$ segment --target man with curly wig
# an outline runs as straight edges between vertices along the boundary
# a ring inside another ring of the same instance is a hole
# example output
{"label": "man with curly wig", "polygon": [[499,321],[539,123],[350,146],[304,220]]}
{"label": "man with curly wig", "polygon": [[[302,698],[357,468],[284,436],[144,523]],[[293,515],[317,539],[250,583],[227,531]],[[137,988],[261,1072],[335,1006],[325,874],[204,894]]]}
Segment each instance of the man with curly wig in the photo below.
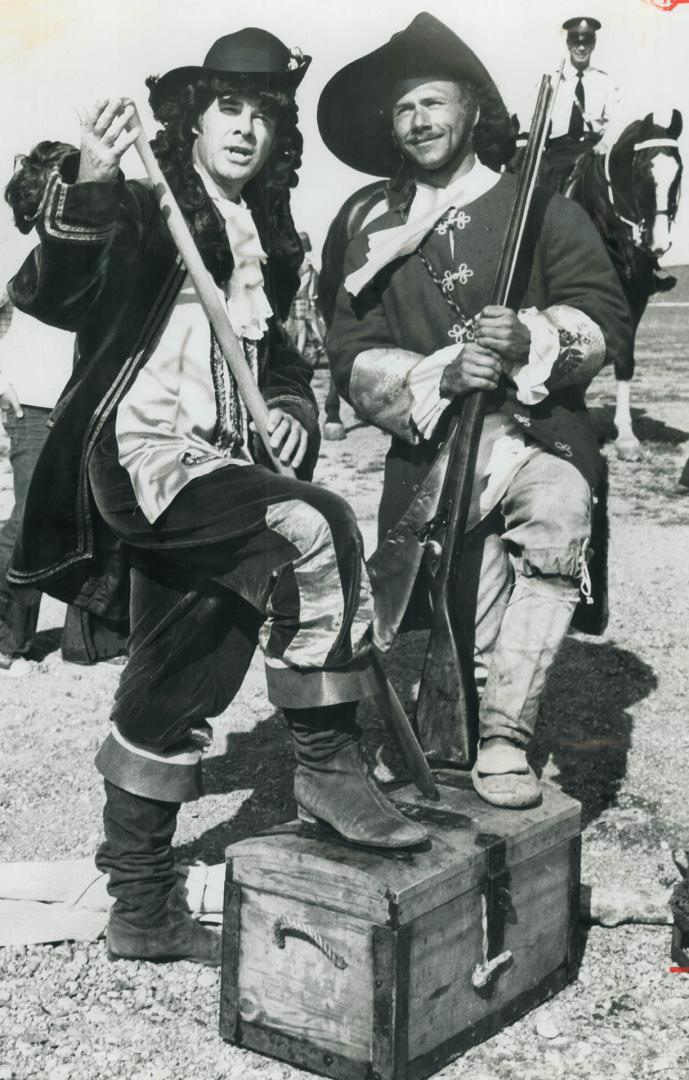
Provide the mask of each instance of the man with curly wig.
{"label": "man with curly wig", "polygon": [[[264,464],[234,382],[147,183],[123,181],[117,164],[136,136],[130,105],[104,98],[82,114],[82,152],[56,171],[42,206],[41,245],[10,284],[14,303],[44,320],[78,332],[79,362],[36,470],[13,572],[15,581],[33,583],[97,611],[107,594],[113,554],[123,544],[132,569],[130,657],[115,697],[111,731],[96,756],[106,787],[105,840],[96,857],[115,899],[107,932],[112,956],[219,962],[219,936],[194,921],[177,899],[171,844],[180,803],[199,797],[200,755],[211,739],[207,719],[225,710],[241,683],[258,640],[264,653],[270,701],[284,709],[297,757],[295,796],[303,819],[323,821],[355,843],[394,848],[413,846],[426,832],[397,811],[372,781],[361,755],[355,703],[372,690],[368,654],[372,608],[360,537],[352,511],[339,497],[304,481],[277,475]],[[298,282],[302,251],[290,210],[290,188],[296,184],[302,144],[294,95],[310,61],[262,29],[248,28],[217,40],[201,67],[180,68],[148,80],[151,106],[162,127],[154,147],[270,409],[271,443],[280,460],[308,478],[318,449],[317,417],[308,367],[281,330]]]}
{"label": "man with curly wig", "polygon": [[381,539],[403,516],[444,442],[450,403],[478,390],[488,391],[490,401],[479,448],[458,605],[473,641],[477,687],[481,692],[479,757],[472,774],[477,793],[494,805],[521,808],[539,800],[539,783],[526,758],[545,681],[583,591],[590,600],[588,561],[594,492],[602,479],[601,456],[583,403],[586,384],[628,339],[628,312],[615,272],[589,219],[578,206],[558,197],[537,196],[514,283],[519,312],[488,303],[515,190],[515,177],[497,171],[512,155],[515,137],[499,92],[483,64],[459,37],[431,15],[422,14],[382,47],[342,68],[325,87],[319,105],[319,127],[327,146],[350,167],[392,180],[368,186],[351,198],[334,221],[324,255],[320,292],[332,323],[326,343],[337,387],[361,417],[392,434],[379,517]]}

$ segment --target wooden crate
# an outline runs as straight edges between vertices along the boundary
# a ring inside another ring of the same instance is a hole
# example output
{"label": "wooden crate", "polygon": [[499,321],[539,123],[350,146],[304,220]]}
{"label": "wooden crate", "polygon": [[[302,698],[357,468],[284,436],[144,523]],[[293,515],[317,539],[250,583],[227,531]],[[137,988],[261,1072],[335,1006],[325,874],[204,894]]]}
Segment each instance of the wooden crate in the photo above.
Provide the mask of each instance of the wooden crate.
{"label": "wooden crate", "polygon": [[404,811],[430,828],[431,839],[423,850],[395,853],[360,849],[307,824],[294,822],[228,847],[219,1033],[230,1042],[340,1080],[415,1080],[433,1073],[453,1057],[490,1036],[562,988],[575,974],[580,868],[580,804],[545,783],[543,804],[530,810],[508,811],[493,808],[476,797],[467,774],[439,773],[440,802],[429,803],[410,785],[392,795]]}

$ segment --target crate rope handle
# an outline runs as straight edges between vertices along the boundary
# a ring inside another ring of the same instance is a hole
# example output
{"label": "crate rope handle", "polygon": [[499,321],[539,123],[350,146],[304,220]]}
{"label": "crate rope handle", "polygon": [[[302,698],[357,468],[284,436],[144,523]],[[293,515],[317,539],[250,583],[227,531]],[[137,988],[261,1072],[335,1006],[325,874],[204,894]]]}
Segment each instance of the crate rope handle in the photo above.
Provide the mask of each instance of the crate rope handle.
{"label": "crate rope handle", "polygon": [[483,937],[482,944],[483,962],[475,966],[471,979],[472,985],[477,990],[484,989],[489,983],[497,969],[512,960],[512,951],[506,950],[493,959],[488,959],[489,942],[488,929],[488,910],[486,894],[481,893],[482,911],[482,931]]}
{"label": "crate rope handle", "polygon": [[348,966],[347,962],[322,935],[307,923],[280,917],[275,922],[273,928],[274,940],[278,948],[284,949],[286,944],[286,936],[290,934],[306,939],[316,947],[337,969],[344,970]]}

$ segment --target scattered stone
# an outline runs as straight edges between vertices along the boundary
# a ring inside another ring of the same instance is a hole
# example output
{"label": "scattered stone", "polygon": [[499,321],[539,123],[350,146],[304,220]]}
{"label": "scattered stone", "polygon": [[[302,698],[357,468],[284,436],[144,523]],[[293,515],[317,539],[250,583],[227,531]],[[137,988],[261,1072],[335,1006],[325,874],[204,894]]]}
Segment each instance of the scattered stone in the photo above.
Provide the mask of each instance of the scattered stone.
{"label": "scattered stone", "polygon": [[650,1062],[648,1066],[648,1071],[654,1075],[670,1070],[676,1071],[678,1063],[676,1054],[667,1053],[660,1056]]}
{"label": "scattered stone", "polygon": [[201,968],[197,981],[197,985],[201,988],[207,988],[216,987],[219,977],[217,972],[209,968]]}
{"label": "scattered stone", "polygon": [[65,1015],[71,1012],[75,1008],[74,1003],[70,996],[60,996],[53,1001],[51,1011],[56,1015]]}
{"label": "scattered stone", "polygon": [[71,1080],[72,1076],[72,1067],[66,1064],[49,1066],[46,1072],[46,1080]]}
{"label": "scattered stone", "polygon": [[143,987],[140,987],[134,991],[133,1004],[136,1009],[141,1009],[150,1007],[152,1003],[147,988]]}
{"label": "scattered stone", "polygon": [[560,1034],[560,1029],[554,1018],[550,1012],[538,1017],[535,1025],[537,1034],[546,1039],[556,1039]]}

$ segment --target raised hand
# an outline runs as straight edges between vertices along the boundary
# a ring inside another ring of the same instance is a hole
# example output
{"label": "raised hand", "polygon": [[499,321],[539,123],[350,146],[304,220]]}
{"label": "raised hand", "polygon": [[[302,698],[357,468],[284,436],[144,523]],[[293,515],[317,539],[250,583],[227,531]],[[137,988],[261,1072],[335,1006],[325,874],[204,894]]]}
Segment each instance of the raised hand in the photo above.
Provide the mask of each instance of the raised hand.
{"label": "raised hand", "polygon": [[127,127],[135,115],[135,107],[121,98],[99,98],[90,109],[85,108],[77,109],[81,126],[81,154],[78,181],[112,181],[117,177],[120,161],[127,149],[134,143],[140,132],[139,126]]}

